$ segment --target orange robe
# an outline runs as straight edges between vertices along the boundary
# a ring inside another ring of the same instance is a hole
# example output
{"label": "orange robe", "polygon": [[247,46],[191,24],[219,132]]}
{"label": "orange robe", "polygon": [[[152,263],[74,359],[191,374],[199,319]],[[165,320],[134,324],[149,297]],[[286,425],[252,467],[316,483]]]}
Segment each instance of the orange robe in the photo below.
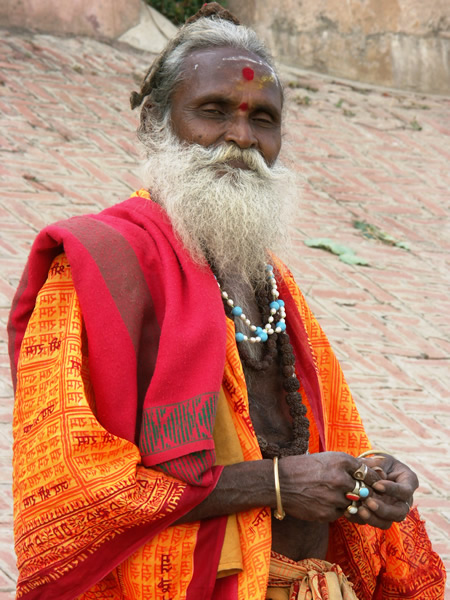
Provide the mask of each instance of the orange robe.
{"label": "orange robe", "polygon": [[[223,576],[217,579],[216,590],[195,588],[195,573],[207,566],[209,556],[202,556],[202,541],[216,534],[205,522],[170,526],[170,515],[189,492],[190,485],[155,469],[142,466],[137,446],[109,432],[97,421],[95,400],[89,376],[89,356],[81,312],[67,260],[63,254],[54,261],[65,269],[52,269],[38,297],[21,346],[14,423],[14,487],[15,539],[19,571],[17,598],[46,598],[46,583],[76,572],[77,564],[102,551],[104,542],[136,529],[160,522],[169,523],[144,544],[130,540],[125,551],[119,542],[115,553],[104,556],[101,568],[95,562],[98,581],[78,598],[175,600],[214,597],[263,600],[266,592],[271,550],[271,511],[264,506],[236,515],[240,557],[229,560],[222,556]],[[330,559],[339,563],[352,582],[359,600],[406,598],[443,599],[444,580],[442,563],[432,550],[422,523],[414,510],[405,522],[382,532],[369,526],[356,526],[343,519],[331,525]],[[307,335],[321,386],[326,449],[357,454],[371,448],[343,374],[326,338],[289,273],[282,265],[277,265],[294,300]],[[226,404],[226,417],[234,430],[240,456],[247,461],[262,458],[251,421],[244,376],[234,336],[234,324],[227,319],[226,357],[222,388]],[[310,453],[320,451],[320,434],[304,387],[301,390],[311,424]],[[69,587],[54,598],[74,598]]]}

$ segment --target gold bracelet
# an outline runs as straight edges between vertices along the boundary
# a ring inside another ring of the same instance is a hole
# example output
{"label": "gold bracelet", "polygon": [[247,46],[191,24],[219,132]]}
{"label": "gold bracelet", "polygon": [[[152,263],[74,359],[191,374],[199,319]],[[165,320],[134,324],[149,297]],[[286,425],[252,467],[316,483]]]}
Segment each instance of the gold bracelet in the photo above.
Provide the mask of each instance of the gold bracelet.
{"label": "gold bracelet", "polygon": [[278,457],[273,457],[274,474],[274,478],[276,498],[277,507],[274,511],[274,515],[276,519],[280,520],[284,519],[286,513],[283,509],[281,497],[281,492],[280,487],[278,465]]}
{"label": "gold bracelet", "polygon": [[357,458],[364,458],[373,455],[380,455],[388,457],[389,457],[393,456],[386,452],[377,450],[368,450],[359,455]]}

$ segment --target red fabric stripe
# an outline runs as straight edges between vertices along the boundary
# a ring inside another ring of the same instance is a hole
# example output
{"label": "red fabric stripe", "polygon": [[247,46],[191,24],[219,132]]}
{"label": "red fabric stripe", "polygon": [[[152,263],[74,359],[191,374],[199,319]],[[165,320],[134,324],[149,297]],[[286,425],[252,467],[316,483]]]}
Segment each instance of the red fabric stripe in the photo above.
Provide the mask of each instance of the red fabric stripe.
{"label": "red fabric stripe", "polygon": [[[194,571],[192,579],[187,591],[186,600],[208,600],[212,598],[215,585],[218,566],[226,528],[227,516],[217,518],[202,520],[198,533],[196,546],[194,554]],[[234,600],[230,598],[227,600]]]}
{"label": "red fabric stripe", "polygon": [[238,596],[238,574],[218,579],[217,578],[212,598],[212,600],[237,600]]}
{"label": "red fabric stripe", "polygon": [[8,350],[10,361],[11,374],[14,391],[16,391],[17,381],[17,366],[20,348],[25,330],[21,331],[18,331],[14,322],[13,315],[15,315],[18,322],[27,322],[31,316],[31,311],[26,315],[21,315],[18,306],[20,300],[28,287],[28,268],[26,267],[21,278],[19,285],[13,300],[7,326],[8,338]]}

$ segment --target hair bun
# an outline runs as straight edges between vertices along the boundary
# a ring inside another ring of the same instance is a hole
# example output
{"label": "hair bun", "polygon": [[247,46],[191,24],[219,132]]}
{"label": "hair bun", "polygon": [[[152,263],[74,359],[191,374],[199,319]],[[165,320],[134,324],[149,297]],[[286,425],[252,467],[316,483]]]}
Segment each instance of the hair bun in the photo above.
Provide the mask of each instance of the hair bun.
{"label": "hair bun", "polygon": [[241,24],[239,20],[229,11],[216,2],[209,3],[205,3],[200,10],[188,19],[187,19],[185,24],[188,25],[202,18],[206,18],[210,17],[215,16],[221,19],[229,21],[237,25]]}
{"label": "hair bun", "polygon": [[131,108],[132,110],[139,106],[142,102],[143,100],[143,96],[142,94],[135,91],[132,91],[130,95],[130,102]]}

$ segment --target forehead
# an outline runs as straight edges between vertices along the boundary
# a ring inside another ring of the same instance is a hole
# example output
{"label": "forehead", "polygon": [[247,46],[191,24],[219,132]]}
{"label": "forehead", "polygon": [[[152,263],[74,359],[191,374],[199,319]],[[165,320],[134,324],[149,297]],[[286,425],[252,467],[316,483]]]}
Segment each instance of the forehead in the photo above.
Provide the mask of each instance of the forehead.
{"label": "forehead", "polygon": [[177,90],[177,95],[184,94],[191,97],[212,94],[222,94],[229,95],[233,92],[242,93],[248,92],[258,95],[265,96],[281,108],[283,95],[276,73],[269,65],[256,55],[245,50],[228,47],[219,47],[200,50],[195,51],[186,58],[183,65],[182,81]]}

